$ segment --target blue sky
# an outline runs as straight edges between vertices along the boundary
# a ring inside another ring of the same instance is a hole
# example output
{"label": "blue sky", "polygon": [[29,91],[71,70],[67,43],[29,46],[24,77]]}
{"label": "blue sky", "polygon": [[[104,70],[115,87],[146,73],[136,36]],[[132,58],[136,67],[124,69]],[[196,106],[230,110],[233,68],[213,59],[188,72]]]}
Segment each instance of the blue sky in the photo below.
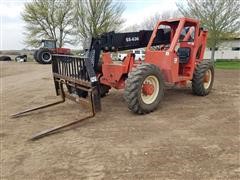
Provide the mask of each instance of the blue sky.
{"label": "blue sky", "polygon": [[[24,23],[21,18],[21,12],[23,11],[24,3],[31,1],[29,0],[0,0],[0,50],[17,49],[22,49],[26,47],[23,42],[24,38]],[[156,12],[173,11],[177,9],[175,2],[180,0],[124,0],[123,2],[126,8],[123,14],[123,17],[126,21],[124,27],[136,24],[140,24],[143,20],[150,16],[154,15]],[[73,48],[75,47],[69,46],[65,46],[68,47]]]}

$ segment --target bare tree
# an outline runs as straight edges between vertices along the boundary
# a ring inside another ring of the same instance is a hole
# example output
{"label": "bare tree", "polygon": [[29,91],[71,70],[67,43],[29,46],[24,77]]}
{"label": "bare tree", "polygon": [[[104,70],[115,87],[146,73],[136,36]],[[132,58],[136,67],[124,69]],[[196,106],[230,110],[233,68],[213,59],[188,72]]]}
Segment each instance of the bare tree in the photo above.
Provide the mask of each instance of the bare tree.
{"label": "bare tree", "polygon": [[175,18],[179,17],[179,12],[177,11],[164,11],[164,12],[160,14],[161,13],[155,13],[154,15],[147,18],[140,24],[141,29],[152,30],[156,25],[158,21],[162,20],[166,20],[170,18]]}
{"label": "bare tree", "polygon": [[154,15],[147,18],[142,22],[140,26],[142,30],[143,29],[146,30],[151,30],[155,27],[157,22],[161,19],[162,19],[161,14],[157,13],[154,14]]}
{"label": "bare tree", "polygon": [[77,29],[76,31],[76,35],[82,40],[91,37],[96,37],[105,32],[116,30],[119,30],[121,25],[124,21],[121,17],[122,14],[125,8],[121,2],[114,2],[111,0],[90,0],[88,1],[75,1],[75,6],[76,8],[74,21],[74,25]]}
{"label": "bare tree", "polygon": [[126,28],[121,29],[121,32],[133,32],[141,30],[141,27],[137,24],[133,24],[133,25],[125,27]]}
{"label": "bare tree", "polygon": [[208,46],[212,49],[211,55],[211,59],[214,60],[215,49],[222,39],[228,38],[234,35],[239,30],[240,26],[240,10],[239,12],[240,6],[240,0],[184,0],[186,1],[177,4],[180,12],[185,16],[190,17],[194,17],[200,19],[203,26],[207,28],[209,33],[208,40]]}
{"label": "bare tree", "polygon": [[66,43],[72,44],[74,42],[70,38],[70,36],[73,32],[71,24],[73,20],[73,0],[50,0],[52,1],[46,0],[34,0],[25,4],[25,9],[21,15],[26,24],[25,28],[26,30],[25,34],[26,38],[25,44],[32,46],[37,47],[43,38],[50,39],[58,39],[57,43],[60,48]]}

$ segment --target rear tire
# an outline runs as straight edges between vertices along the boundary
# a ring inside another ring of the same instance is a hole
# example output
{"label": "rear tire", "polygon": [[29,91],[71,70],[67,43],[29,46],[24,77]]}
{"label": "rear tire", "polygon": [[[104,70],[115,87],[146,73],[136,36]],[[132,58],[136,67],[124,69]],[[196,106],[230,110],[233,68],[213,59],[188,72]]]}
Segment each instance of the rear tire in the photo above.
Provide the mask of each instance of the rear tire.
{"label": "rear tire", "polygon": [[193,75],[192,84],[192,88],[193,94],[200,96],[205,96],[209,94],[212,88],[214,80],[214,65],[212,61],[208,60],[205,60],[203,61],[197,65],[195,71]]}
{"label": "rear tire", "polygon": [[52,62],[52,55],[50,50],[48,49],[47,49],[41,48],[43,49],[39,49],[36,56],[37,62],[39,62],[41,64],[51,64]]}
{"label": "rear tire", "polygon": [[139,65],[129,73],[125,88],[124,97],[128,105],[128,108],[135,113],[140,114],[144,114],[149,113],[153,111],[157,108],[163,97],[164,93],[164,83],[163,79],[162,74],[159,68],[152,64],[144,63],[140,65]]}
{"label": "rear tire", "polygon": [[38,50],[36,50],[33,55],[35,61],[39,63],[40,63],[37,58],[37,56]]}

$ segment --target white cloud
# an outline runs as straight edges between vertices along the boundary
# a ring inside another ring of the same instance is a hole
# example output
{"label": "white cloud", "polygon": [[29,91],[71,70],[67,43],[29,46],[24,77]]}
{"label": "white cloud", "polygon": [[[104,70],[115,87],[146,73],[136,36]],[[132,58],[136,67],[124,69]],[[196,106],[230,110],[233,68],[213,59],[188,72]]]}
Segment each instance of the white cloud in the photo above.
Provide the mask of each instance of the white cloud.
{"label": "white cloud", "polygon": [[5,2],[1,2],[0,7],[0,16],[4,17],[13,18],[18,18],[23,9],[24,5],[23,6],[22,2],[18,1],[3,1]]}
{"label": "white cloud", "polygon": [[24,48],[23,39],[23,28],[24,24],[21,19],[20,13],[23,11],[24,3],[23,1],[0,1],[0,15],[1,19],[0,26],[0,49],[6,50],[7,49],[20,49]]}
{"label": "white cloud", "polygon": [[24,24],[19,22],[20,23],[10,23],[3,25],[2,30],[2,48],[0,49],[6,49],[4,50],[11,49],[21,49],[25,47],[25,45],[23,43],[24,38],[23,34],[24,28],[23,30]]}
{"label": "white cloud", "polygon": [[[140,11],[133,10],[135,11],[129,11],[123,14],[123,16],[126,21],[124,25],[125,25],[125,27],[134,25],[135,24],[140,24],[148,17],[152,16],[156,13],[160,13],[160,14],[167,11],[172,11],[177,10],[177,8],[175,4],[176,0],[155,1],[150,1],[152,0],[143,2],[142,3],[144,3],[144,8],[140,9],[138,10]],[[132,3],[138,3],[133,1]],[[141,4],[141,0],[140,2]]]}

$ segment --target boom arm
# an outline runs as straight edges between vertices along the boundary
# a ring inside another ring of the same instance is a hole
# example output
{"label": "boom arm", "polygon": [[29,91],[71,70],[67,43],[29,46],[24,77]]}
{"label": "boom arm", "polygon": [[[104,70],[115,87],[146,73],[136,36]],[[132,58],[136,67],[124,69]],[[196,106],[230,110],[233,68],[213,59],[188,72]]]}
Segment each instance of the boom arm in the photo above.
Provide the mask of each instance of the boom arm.
{"label": "boom arm", "polygon": [[[93,63],[94,61],[94,68],[97,67],[99,60],[101,51],[108,52],[112,52],[142,48],[147,46],[151,37],[153,31],[151,30],[143,30],[138,32],[118,33],[112,32],[106,33],[100,36],[100,38],[92,38],[92,40],[90,48],[90,58]],[[169,44],[170,42],[170,29],[158,29],[156,36],[152,45]]]}

